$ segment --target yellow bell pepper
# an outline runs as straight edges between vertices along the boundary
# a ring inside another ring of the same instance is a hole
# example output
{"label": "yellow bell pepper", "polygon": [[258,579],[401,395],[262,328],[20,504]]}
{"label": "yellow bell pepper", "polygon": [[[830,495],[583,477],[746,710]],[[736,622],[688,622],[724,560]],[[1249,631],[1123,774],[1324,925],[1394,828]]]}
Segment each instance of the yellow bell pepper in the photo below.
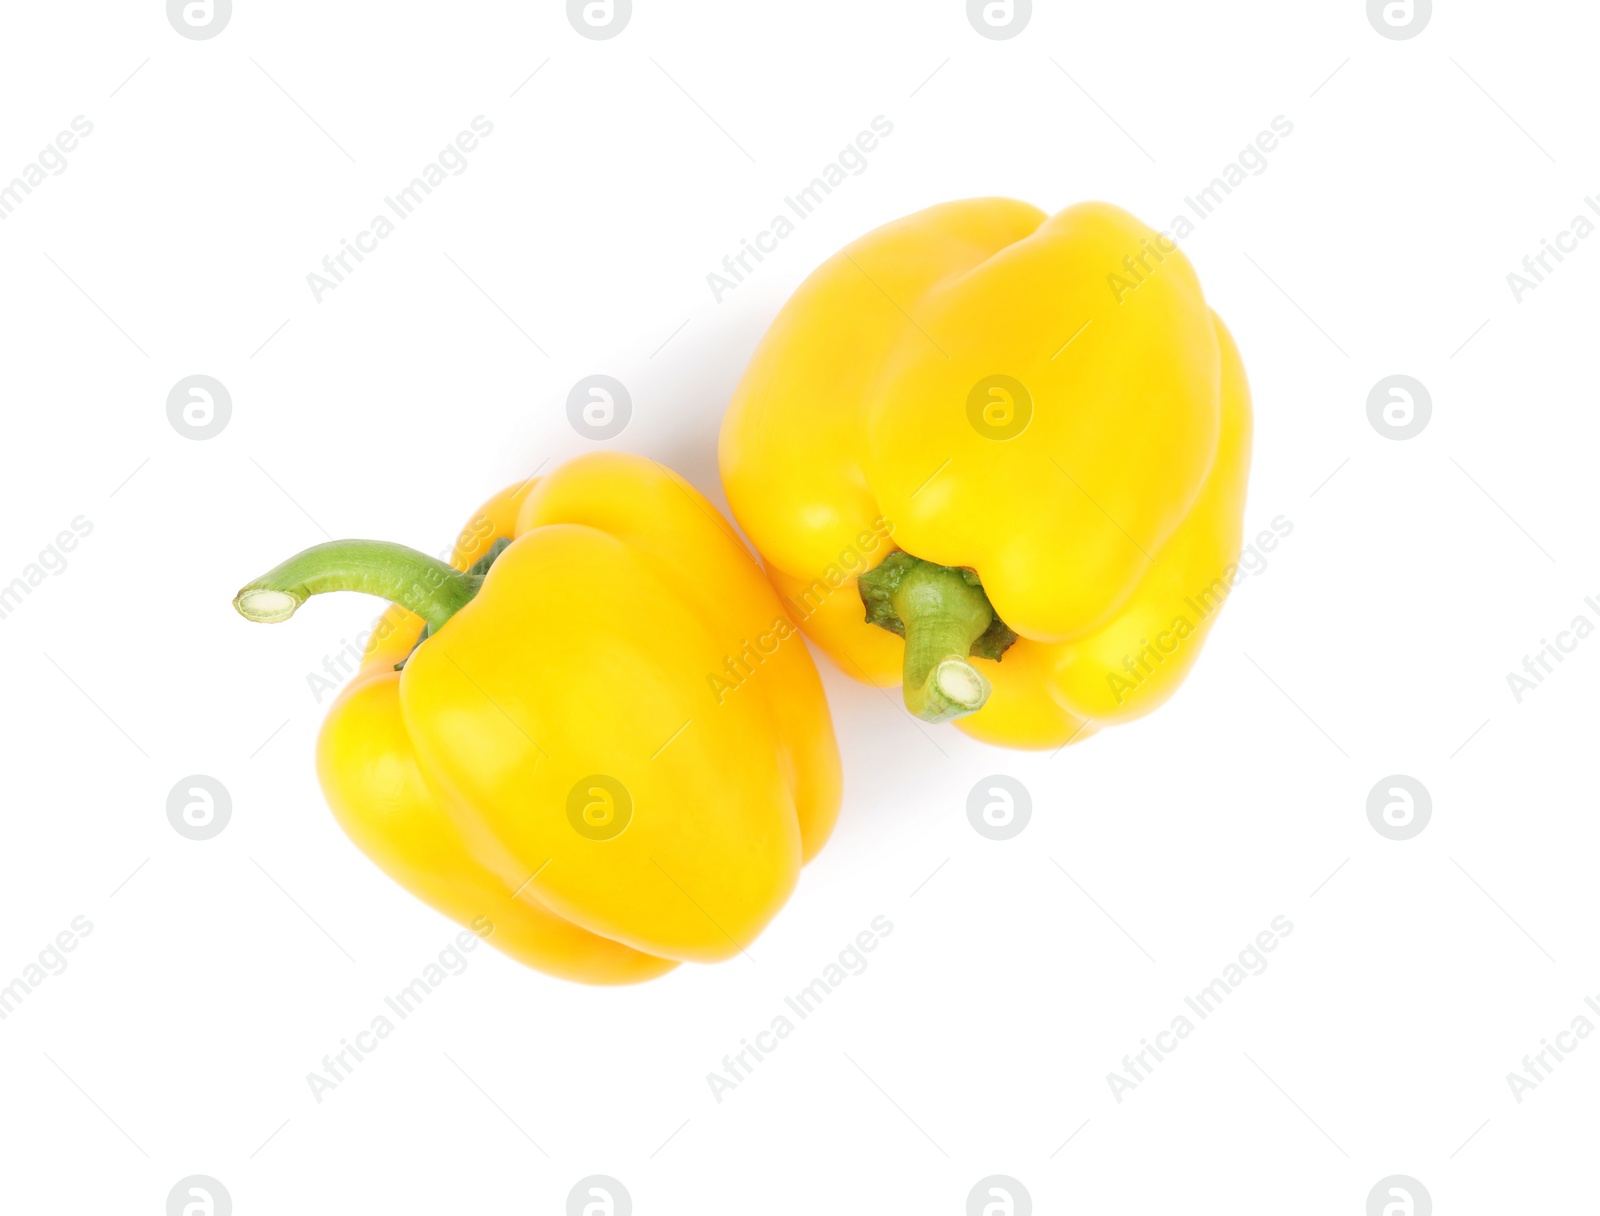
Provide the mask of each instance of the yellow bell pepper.
{"label": "yellow bell pepper", "polygon": [[234,606],[252,621],[284,621],[312,594],[353,589],[392,600],[359,673],[331,708],[321,733],[316,763],[326,798],[349,838],[398,883],[521,962],[553,975],[603,985],[658,977],[682,961],[711,962],[741,952],[777,912],[832,829],[840,800],[839,755],[817,671],[770,585],[721,514],[684,480],[643,457],[596,453],[492,498],[463,531],[452,564],[382,541],[337,541],[307,550],[241,589]]}
{"label": "yellow bell pepper", "polygon": [[886,688],[901,682],[909,710],[930,721],[953,720],[975,738],[1013,747],[1054,748],[1151,711],[1186,675],[1235,577],[1252,431],[1248,388],[1235,343],[1205,301],[1191,265],[1170,239],[1109,204],[1079,204],[1050,217],[1021,201],[981,199],[939,205],[879,228],[836,254],[805,281],[776,317],[738,385],[720,433],[720,466],[729,504],[805,632],[849,674]]}

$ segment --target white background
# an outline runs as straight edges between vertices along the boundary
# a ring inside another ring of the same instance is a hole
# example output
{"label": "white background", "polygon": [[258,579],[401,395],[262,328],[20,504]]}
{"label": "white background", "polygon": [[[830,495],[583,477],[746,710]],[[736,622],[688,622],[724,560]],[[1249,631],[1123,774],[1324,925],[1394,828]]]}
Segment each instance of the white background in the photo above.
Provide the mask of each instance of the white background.
{"label": "white background", "polygon": [[[154,0],[7,7],[0,44],[0,181],[9,180],[80,113],[95,130],[0,226],[6,440],[0,455],[0,582],[9,582],[79,514],[94,531],[0,626],[7,792],[0,864],[0,985],[81,915],[94,931],[0,1026],[0,1142],[7,1210],[160,1214],[177,1179],[200,1172],[225,1183],[237,1212],[560,1212],[580,1176],[614,1175],[644,1213],[961,1212],[977,1179],[1000,1172],[1024,1183],[1037,1211],[1361,1214],[1380,1177],[1414,1176],[1442,1214],[1571,1211],[1591,1202],[1600,1040],[1587,1041],[1519,1105],[1505,1078],[1600,993],[1594,947],[1596,639],[1517,704],[1505,677],[1600,594],[1593,541],[1593,318],[1600,240],[1588,240],[1519,304],[1505,278],[1600,190],[1591,73],[1600,12],[1574,4],[1442,3],[1418,38],[1380,38],[1360,3],[1041,3],[1017,38],[980,38],[957,0],[641,1],[618,38],[580,38],[554,0],[437,5],[242,0],[214,40],[179,38]],[[482,949],[338,1089],[315,1102],[305,1077],[437,956],[456,930],[365,861],[327,814],[311,765],[320,706],[305,677],[376,613],[374,602],[328,596],[281,629],[249,627],[228,606],[240,583],[328,532],[440,548],[488,492],[592,446],[566,422],[568,388],[595,371],[627,384],[635,414],[614,445],[671,463],[720,504],[714,437],[731,388],[775,309],[818,261],[875,225],[946,198],[1010,194],[1049,209],[1104,197],[1161,228],[1279,114],[1295,131],[1184,245],[1249,368],[1258,420],[1246,531],[1285,515],[1294,532],[1233,595],[1191,679],[1157,715],[1053,755],[997,751],[909,718],[823,662],[848,780],[838,832],[746,958],[615,991],[559,983]],[[895,926],[869,963],[720,1104],[705,1079],[879,914]],[[705,277],[880,114],[895,132],[746,282],[717,304]],[[316,303],[305,278],[480,113],[495,132],[345,283]],[[1280,914],[1295,930],[1220,1010],[1119,1104],[1105,1079]],[[228,829],[198,844],[168,826],[167,791],[189,773],[213,775],[233,796]],[[1032,791],[1032,822],[1012,841],[984,840],[966,821],[967,791],[1000,772]],[[1366,820],[1368,790],[1402,772],[1432,792],[1432,822],[1412,841],[1385,840]],[[1426,384],[1434,414],[1418,438],[1387,440],[1367,422],[1367,392],[1394,372]],[[168,389],[197,372],[223,381],[234,405],[225,431],[196,443],[167,422]]]}

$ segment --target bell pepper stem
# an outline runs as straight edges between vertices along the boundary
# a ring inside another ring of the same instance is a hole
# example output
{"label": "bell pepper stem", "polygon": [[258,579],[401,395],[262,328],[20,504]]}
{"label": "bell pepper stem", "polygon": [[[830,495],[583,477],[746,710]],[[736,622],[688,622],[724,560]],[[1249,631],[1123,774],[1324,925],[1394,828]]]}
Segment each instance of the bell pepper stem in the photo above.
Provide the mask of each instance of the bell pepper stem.
{"label": "bell pepper stem", "polygon": [[892,605],[904,628],[903,696],[908,711],[928,722],[941,723],[976,712],[988,699],[991,689],[988,679],[968,660],[974,643],[988,630],[995,616],[982,588],[966,580],[958,570],[922,562],[907,572],[892,595]]}
{"label": "bell pepper stem", "polygon": [[238,613],[256,623],[278,623],[289,619],[310,596],[333,591],[353,591],[374,595],[403,606],[428,622],[430,635],[437,632],[451,616],[473,598],[481,581],[437,559],[402,545],[374,540],[345,540],[316,545],[299,553],[243,587],[232,601]]}

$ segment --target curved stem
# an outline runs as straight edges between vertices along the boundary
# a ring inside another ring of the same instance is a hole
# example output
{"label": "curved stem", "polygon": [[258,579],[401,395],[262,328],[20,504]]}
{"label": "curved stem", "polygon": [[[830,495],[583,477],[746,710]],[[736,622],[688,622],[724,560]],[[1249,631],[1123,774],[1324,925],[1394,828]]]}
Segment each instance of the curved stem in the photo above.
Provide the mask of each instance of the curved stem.
{"label": "curved stem", "polygon": [[476,594],[479,581],[439,560],[397,543],[367,540],[345,540],[316,545],[296,555],[244,586],[233,600],[234,608],[247,619],[259,623],[276,623],[289,619],[310,596],[333,591],[355,591],[377,596],[401,605],[425,620],[432,635]]}
{"label": "curved stem", "polygon": [[[906,708],[921,719],[937,724],[975,712],[986,703],[991,690],[988,679],[968,660],[975,643],[989,631],[996,618],[992,608],[978,581],[964,570],[941,566],[900,554],[861,580],[869,602],[869,618],[904,635],[903,692]],[[874,613],[872,600],[880,607]]]}

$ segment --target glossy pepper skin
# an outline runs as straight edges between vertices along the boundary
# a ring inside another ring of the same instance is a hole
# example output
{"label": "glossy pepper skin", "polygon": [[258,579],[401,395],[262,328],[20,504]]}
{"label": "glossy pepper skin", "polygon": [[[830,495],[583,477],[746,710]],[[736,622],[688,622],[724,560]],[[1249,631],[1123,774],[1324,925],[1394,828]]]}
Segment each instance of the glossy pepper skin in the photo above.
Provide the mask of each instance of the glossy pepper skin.
{"label": "glossy pepper skin", "polygon": [[[864,619],[861,576],[894,550],[974,578],[999,621],[1020,636],[996,661],[974,649],[971,667],[993,687],[985,702],[956,725],[978,739],[1010,747],[1053,748],[1147,713],[1168,697],[1188,672],[1235,576],[1251,442],[1250,398],[1238,351],[1176,245],[1115,206],[1089,202],[1050,216],[1020,201],[977,199],[936,206],[879,228],[844,249],[810,275],[776,317],[739,383],[722,427],[719,456],[728,503],[805,632],[849,674],[884,687],[900,683],[910,658],[900,636]],[[941,721],[966,707],[957,704],[921,716]]]}
{"label": "glossy pepper skin", "polygon": [[[595,984],[624,984],[657,977],[683,961],[713,962],[740,952],[780,908],[833,827],[841,794],[838,753],[818,674],[770,586],[717,510],[677,475],[642,457],[599,453],[491,498],[462,532],[452,566],[467,571],[496,538],[511,538],[469,600],[414,648],[424,621],[396,605],[385,615],[359,673],[331,708],[318,741],[317,768],[329,805],[350,838],[396,881],[463,926],[493,925],[486,939],[519,961],[555,976]],[[794,632],[720,697],[711,679],[756,636]],[[295,583],[268,575],[240,593],[244,612],[262,586]]]}

